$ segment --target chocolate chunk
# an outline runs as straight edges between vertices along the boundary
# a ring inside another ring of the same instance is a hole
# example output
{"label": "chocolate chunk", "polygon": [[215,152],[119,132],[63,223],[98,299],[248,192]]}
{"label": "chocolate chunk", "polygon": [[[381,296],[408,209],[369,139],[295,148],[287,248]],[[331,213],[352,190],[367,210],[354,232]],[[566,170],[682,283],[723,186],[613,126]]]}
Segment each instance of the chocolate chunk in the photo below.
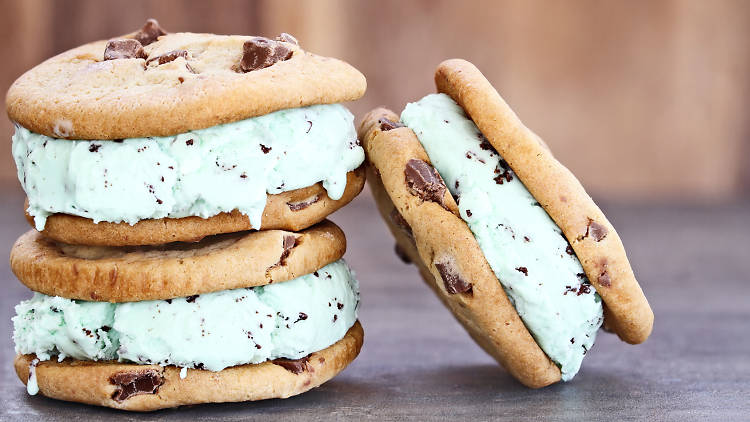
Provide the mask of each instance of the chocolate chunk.
{"label": "chocolate chunk", "polygon": [[158,65],[162,65],[173,61],[177,59],[178,57],[182,57],[187,60],[188,58],[188,52],[185,50],[174,50],[163,54],[159,56],[154,57],[147,60],[147,64],[153,61],[158,61]]}
{"label": "chocolate chunk", "polygon": [[406,264],[411,264],[412,262],[411,258],[408,255],[398,243],[396,243],[394,248],[395,252],[396,255]]}
{"label": "chocolate chunk", "polygon": [[586,235],[584,237],[591,235],[595,241],[599,242],[607,236],[608,232],[606,227],[596,222],[589,218]]}
{"label": "chocolate chunk", "polygon": [[304,320],[305,320],[309,317],[308,316],[307,314],[303,312],[299,312],[298,317],[298,318],[294,323]]}
{"label": "chocolate chunk", "polygon": [[109,60],[126,59],[135,58],[144,59],[147,57],[140,42],[133,39],[116,39],[108,42],[105,48],[104,57],[105,61]]}
{"label": "chocolate chunk", "polygon": [[410,159],[407,163],[404,172],[406,185],[411,194],[417,196],[425,201],[430,201],[438,203],[445,208],[443,200],[447,188],[439,174],[432,166],[421,160],[417,159]]}
{"label": "chocolate chunk", "polygon": [[100,144],[91,144],[89,147],[89,152],[97,152],[102,145]]}
{"label": "chocolate chunk", "polygon": [[116,390],[112,394],[111,398],[118,402],[121,402],[133,396],[144,394],[157,394],[159,387],[165,382],[163,377],[156,369],[148,369],[146,370],[132,371],[116,373],[109,378],[110,383],[116,386]]}
{"label": "chocolate chunk", "polygon": [[199,296],[200,295],[193,295],[186,297],[186,302],[189,303],[194,303],[195,301]]}
{"label": "chocolate chunk", "polygon": [[264,154],[268,154],[272,149],[272,147],[268,147],[262,144],[259,144],[259,145],[261,149]]}
{"label": "chocolate chunk", "polygon": [[280,266],[286,265],[286,260],[290,254],[292,249],[298,245],[298,241],[296,236],[290,235],[285,235],[283,239],[283,245],[282,243],[283,250],[278,263],[275,265]]}
{"label": "chocolate chunk", "polygon": [[148,45],[152,43],[157,40],[159,36],[166,35],[166,31],[163,30],[155,19],[152,18],[147,20],[143,27],[134,35],[134,38],[140,42],[144,46]]}
{"label": "chocolate chunk", "polygon": [[189,139],[185,141],[187,146],[191,146],[194,145],[194,139]]}
{"label": "chocolate chunk", "polygon": [[279,61],[287,60],[292,57],[293,51],[282,43],[262,37],[257,37],[245,42],[243,46],[243,54],[239,68],[243,72],[248,72],[265,68],[270,66]]}
{"label": "chocolate chunk", "polygon": [[278,365],[291,372],[295,374],[299,374],[306,371],[310,371],[312,369],[309,365],[309,356],[305,356],[305,357],[298,359],[293,360],[284,358],[280,358],[270,361],[274,364]]}
{"label": "chocolate chunk", "polygon": [[610,287],[611,285],[611,280],[607,270],[606,269],[599,275],[598,279],[598,283],[602,286],[606,287]]}
{"label": "chocolate chunk", "polygon": [[411,227],[401,214],[394,208],[391,212],[389,216],[392,223],[400,229],[409,237],[413,240],[413,233]]}
{"label": "chocolate chunk", "polygon": [[520,272],[524,274],[526,276],[528,276],[528,271],[527,267],[516,267],[515,269]]}
{"label": "chocolate chunk", "polygon": [[380,130],[383,131],[387,131],[398,128],[403,127],[405,127],[405,125],[399,122],[394,122],[384,117],[378,120],[378,122],[380,126]]}
{"label": "chocolate chunk", "polygon": [[298,211],[302,210],[319,201],[320,200],[320,196],[316,194],[316,195],[303,201],[293,202],[286,202],[287,205],[291,211]]}
{"label": "chocolate chunk", "polygon": [[473,294],[472,284],[465,281],[460,275],[454,264],[450,261],[446,260],[441,262],[436,262],[435,266],[443,279],[445,287],[449,294],[464,293]]}
{"label": "chocolate chunk", "polygon": [[288,33],[283,32],[278,36],[276,38],[277,41],[290,43],[295,45],[299,45],[298,41],[295,37]]}

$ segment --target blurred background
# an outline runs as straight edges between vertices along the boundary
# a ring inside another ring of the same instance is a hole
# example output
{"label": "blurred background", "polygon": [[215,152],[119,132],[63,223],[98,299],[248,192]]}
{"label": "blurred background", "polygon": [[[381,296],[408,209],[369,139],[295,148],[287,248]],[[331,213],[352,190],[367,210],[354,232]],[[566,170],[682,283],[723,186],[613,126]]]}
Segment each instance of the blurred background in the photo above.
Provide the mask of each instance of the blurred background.
{"label": "blurred background", "polygon": [[[626,1],[599,0],[467,1],[243,1],[235,0],[205,1],[1,0],[0,29],[3,41],[0,45],[0,87],[4,93],[15,78],[44,59],[83,43],[137,30],[148,17],[156,17],[167,30],[274,36],[283,31],[294,34],[306,50],[343,59],[363,71],[370,85],[366,97],[350,106],[357,117],[378,104],[400,111],[406,103],[434,91],[432,77],[435,66],[445,58],[462,57],[476,63],[528,126],[545,139],[561,161],[575,172],[593,196],[609,201],[704,203],[728,202],[750,194],[750,172],[745,162],[750,156],[750,121],[747,117],[750,93],[750,2],[739,0],[707,1],[700,0]],[[0,124],[0,186],[20,192],[10,152],[11,123],[4,118]]]}

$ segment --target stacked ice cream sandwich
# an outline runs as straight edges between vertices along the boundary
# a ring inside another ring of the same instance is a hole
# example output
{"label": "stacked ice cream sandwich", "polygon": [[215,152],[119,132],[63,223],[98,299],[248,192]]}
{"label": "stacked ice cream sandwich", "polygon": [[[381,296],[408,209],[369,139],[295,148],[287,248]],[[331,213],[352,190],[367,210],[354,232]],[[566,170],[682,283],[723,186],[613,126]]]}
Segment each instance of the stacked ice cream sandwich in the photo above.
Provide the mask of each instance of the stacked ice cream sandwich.
{"label": "stacked ice cream sandwich", "polygon": [[339,373],[358,355],[364,337],[357,319],[359,296],[357,281],[343,258],[346,246],[345,234],[325,217],[352,200],[364,187],[363,150],[357,140],[352,114],[340,103],[361,98],[367,86],[363,75],[345,62],[308,53],[288,34],[273,38],[166,32],[152,19],[139,31],[119,38],[87,44],[49,59],[20,77],[7,92],[8,115],[16,124],[12,151],[27,198],[26,216],[35,229],[19,237],[11,253],[11,268],[22,283],[35,292],[33,298],[18,304],[13,322],[17,373],[32,394],[129,410],[149,410],[198,403],[286,398],[317,386]]}

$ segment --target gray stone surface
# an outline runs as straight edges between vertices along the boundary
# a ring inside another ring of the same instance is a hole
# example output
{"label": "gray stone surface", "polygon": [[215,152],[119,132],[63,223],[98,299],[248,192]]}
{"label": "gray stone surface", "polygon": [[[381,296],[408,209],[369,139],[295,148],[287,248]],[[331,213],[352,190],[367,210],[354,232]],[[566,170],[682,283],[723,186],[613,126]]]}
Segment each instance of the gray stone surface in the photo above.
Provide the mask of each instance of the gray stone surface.
{"label": "gray stone surface", "polygon": [[[3,293],[0,297],[0,420],[23,420],[180,419],[234,420],[266,417],[278,420],[382,419],[395,420],[407,419],[514,420],[531,417],[547,420],[749,420],[750,414],[750,214],[748,201],[719,207],[632,206],[612,205],[605,207],[628,248],[631,261],[656,314],[655,332],[646,343],[634,348],[603,332],[575,380],[532,392],[518,384],[477,347],[421,281],[413,268],[401,263],[392,252],[392,241],[374,210],[369,195],[364,195],[331,218],[345,229],[349,242],[348,260],[356,270],[362,286],[361,320],[366,331],[365,345],[359,358],[337,378],[317,389],[295,398],[252,403],[205,405],[139,415],[28,396],[12,369],[11,319],[14,305],[31,294],[11,275],[6,259],[0,260],[0,278]],[[0,256],[7,257],[14,239],[28,228],[21,215],[22,195],[5,191],[0,209]]]}

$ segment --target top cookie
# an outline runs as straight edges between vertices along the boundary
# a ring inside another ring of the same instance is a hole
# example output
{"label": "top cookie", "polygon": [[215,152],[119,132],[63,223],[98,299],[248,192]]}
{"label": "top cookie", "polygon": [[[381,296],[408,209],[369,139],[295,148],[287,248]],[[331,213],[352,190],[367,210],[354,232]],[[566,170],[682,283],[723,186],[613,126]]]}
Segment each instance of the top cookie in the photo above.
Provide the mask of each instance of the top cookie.
{"label": "top cookie", "polygon": [[186,33],[165,34],[151,19],[141,30],[113,40],[93,42],[62,53],[43,62],[17,79],[8,91],[6,102],[9,118],[33,132],[57,138],[78,139],[115,139],[154,136],[167,136],[258,116],[282,109],[355,100],[364,94],[366,87],[365,76],[345,62],[308,53],[299,47],[293,37],[283,34],[275,40],[258,37]]}
{"label": "top cookie", "polygon": [[654,315],[633,273],[623,245],[616,231],[573,174],[556,159],[540,138],[525,126],[476,67],[465,60],[453,59],[441,63],[436,70],[435,80],[438,91],[447,94],[463,108],[492,146],[503,158],[529,191],[563,232],[581,263],[586,275],[604,301],[605,326],[618,334],[621,339],[629,343],[637,344],[646,340],[652,331]]}

